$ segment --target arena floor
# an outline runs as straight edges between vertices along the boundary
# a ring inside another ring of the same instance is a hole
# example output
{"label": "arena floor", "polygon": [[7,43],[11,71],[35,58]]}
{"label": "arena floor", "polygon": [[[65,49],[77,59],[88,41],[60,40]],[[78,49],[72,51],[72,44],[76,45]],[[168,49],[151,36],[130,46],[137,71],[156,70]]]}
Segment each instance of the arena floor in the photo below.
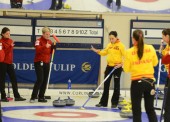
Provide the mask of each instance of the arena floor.
{"label": "arena floor", "polygon": [[[87,104],[86,105],[84,110],[79,109],[85,102],[88,98],[88,96],[86,95],[77,95],[83,92],[77,90],[76,94],[72,94],[71,99],[75,99],[75,105],[73,106],[57,107],[53,107],[53,101],[58,99],[59,96],[61,100],[66,99],[67,99],[68,94],[63,94],[64,92],[61,90],[51,90],[47,92],[53,98],[46,103],[42,103],[38,102],[32,103],[29,102],[31,91],[32,90],[25,90],[23,89],[19,92],[27,99],[26,101],[16,102],[13,99],[9,102],[3,102],[1,103],[2,109],[2,122],[59,122],[63,121],[72,122],[86,122],[84,121],[90,122],[94,121],[105,122],[132,122],[132,118],[122,118],[119,113],[120,111],[118,108],[114,109],[111,108],[110,99],[108,107],[104,107],[98,108],[94,106],[99,102],[100,98],[91,98]],[[128,100],[129,100],[129,91],[121,91],[121,96]],[[142,107],[143,111],[142,116],[142,121],[144,122],[148,122],[147,117],[145,112],[144,111],[144,107]],[[161,109],[162,105],[162,100],[158,100],[156,107]],[[157,115],[159,119],[161,111],[160,110],[156,110]],[[58,94],[58,91],[63,92],[62,94]],[[142,106],[144,106],[143,104],[142,102]],[[75,90],[70,90],[73,91]]]}

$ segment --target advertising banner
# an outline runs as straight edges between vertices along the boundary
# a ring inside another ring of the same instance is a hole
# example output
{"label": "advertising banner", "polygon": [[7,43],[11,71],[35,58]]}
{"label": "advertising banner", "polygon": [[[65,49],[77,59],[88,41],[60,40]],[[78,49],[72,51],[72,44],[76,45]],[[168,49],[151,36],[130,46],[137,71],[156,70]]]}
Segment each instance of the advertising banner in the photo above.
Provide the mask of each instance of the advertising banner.
{"label": "advertising banner", "polygon": [[[97,84],[99,72],[100,64],[100,56],[93,52],[89,50],[56,50],[52,67],[50,82],[50,84],[57,84],[66,83],[69,79],[71,80],[73,84]],[[17,77],[17,81],[20,83],[34,83],[36,80],[36,75],[34,70],[35,70],[33,61],[34,59],[35,50],[33,49],[15,49],[14,52],[14,66],[16,73]]]}

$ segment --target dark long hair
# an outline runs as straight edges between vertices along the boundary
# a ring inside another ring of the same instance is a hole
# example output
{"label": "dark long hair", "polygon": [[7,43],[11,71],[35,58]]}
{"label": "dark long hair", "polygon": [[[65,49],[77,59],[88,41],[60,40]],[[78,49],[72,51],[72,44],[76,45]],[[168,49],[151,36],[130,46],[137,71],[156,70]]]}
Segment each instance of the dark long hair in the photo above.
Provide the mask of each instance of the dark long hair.
{"label": "dark long hair", "polygon": [[170,46],[170,28],[167,28],[163,30],[162,33],[164,36],[169,35],[169,41],[168,45]]}
{"label": "dark long hair", "polygon": [[137,53],[139,60],[141,60],[143,56],[144,48],[144,38],[142,30],[137,30],[133,31],[133,38],[138,42],[137,45],[137,49],[138,47]]}
{"label": "dark long hair", "polygon": [[4,27],[1,31],[1,36],[3,37],[2,33],[3,34],[4,34],[8,31],[10,31],[10,29],[6,27]]}

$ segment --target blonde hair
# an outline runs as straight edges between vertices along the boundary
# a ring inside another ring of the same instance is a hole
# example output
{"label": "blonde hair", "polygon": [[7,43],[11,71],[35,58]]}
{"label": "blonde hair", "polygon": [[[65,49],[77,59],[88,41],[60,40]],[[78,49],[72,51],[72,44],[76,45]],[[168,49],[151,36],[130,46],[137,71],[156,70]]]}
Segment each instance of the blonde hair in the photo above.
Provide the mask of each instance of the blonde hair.
{"label": "blonde hair", "polygon": [[51,31],[49,27],[43,27],[42,29],[42,33],[50,32]]}

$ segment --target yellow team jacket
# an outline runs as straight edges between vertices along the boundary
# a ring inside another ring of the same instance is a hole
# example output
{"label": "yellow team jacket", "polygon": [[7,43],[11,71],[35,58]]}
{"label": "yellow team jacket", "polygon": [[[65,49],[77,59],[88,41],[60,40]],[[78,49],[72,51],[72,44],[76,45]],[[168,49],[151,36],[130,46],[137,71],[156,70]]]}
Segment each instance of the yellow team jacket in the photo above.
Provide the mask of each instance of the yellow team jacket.
{"label": "yellow team jacket", "polygon": [[158,63],[158,60],[155,49],[154,49],[152,45],[150,45],[144,44],[144,51],[142,59],[140,61],[137,55],[137,47],[135,46],[127,50],[126,53],[125,57],[124,64],[123,68],[125,72],[130,72],[131,74],[131,80],[137,80],[142,78],[142,77],[154,79],[154,65],[155,67]]}
{"label": "yellow team jacket", "polygon": [[[163,57],[164,56],[167,55],[167,54],[170,50],[170,46],[167,44],[165,48],[162,52]],[[165,64],[167,65],[164,65],[167,72],[169,72],[169,66],[170,64]]]}
{"label": "yellow team jacket", "polygon": [[98,54],[102,56],[106,56],[107,54],[107,65],[110,66],[115,66],[115,65],[123,63],[123,58],[125,55],[125,46],[119,41],[121,40],[118,40],[114,43],[109,43],[106,47],[106,48],[98,52]]}

